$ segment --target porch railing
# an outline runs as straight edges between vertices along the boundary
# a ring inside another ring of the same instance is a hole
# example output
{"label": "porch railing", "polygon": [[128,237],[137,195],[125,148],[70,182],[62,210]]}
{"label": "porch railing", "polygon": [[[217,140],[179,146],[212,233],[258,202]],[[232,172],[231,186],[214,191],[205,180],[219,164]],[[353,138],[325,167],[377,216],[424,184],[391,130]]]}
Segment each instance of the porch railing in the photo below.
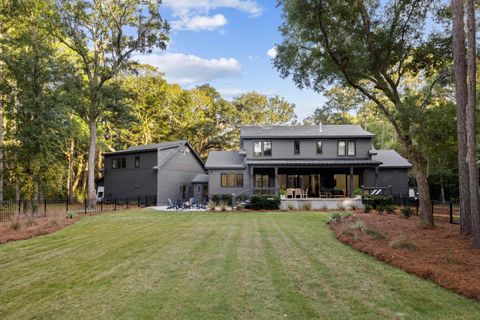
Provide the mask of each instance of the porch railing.
{"label": "porch railing", "polygon": [[272,195],[276,195],[279,193],[280,189],[280,187],[265,187],[259,188],[255,187],[252,189],[253,193],[254,194],[258,195],[265,194]]}

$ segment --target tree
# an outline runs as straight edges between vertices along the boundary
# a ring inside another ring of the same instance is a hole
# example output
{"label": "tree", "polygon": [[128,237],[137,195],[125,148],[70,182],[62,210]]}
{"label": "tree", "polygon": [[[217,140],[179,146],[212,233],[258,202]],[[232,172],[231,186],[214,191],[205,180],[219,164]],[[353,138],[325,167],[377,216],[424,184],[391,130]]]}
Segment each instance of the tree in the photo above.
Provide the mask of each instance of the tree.
{"label": "tree", "polygon": [[408,98],[404,93],[408,87],[404,80],[406,75],[431,75],[434,68],[438,70],[445,61],[443,42],[435,38],[427,37],[423,32],[427,14],[432,2],[427,0],[403,0],[381,3],[374,1],[315,1],[281,0],[284,21],[280,29],[283,37],[282,43],[277,46],[277,55],[273,63],[283,77],[293,76],[293,80],[299,88],[310,87],[317,91],[322,91],[326,85],[334,83],[350,86],[372,101],[394,127],[402,147],[402,152],[412,164],[420,196],[420,217],[423,225],[433,226],[434,222],[431,208],[425,156],[413,140],[410,123],[431,101],[435,85],[446,76],[441,74],[422,91],[422,100],[416,101]]}
{"label": "tree", "polygon": [[474,0],[467,0],[467,55],[467,95],[466,118],[467,148],[467,162],[469,178],[470,202],[471,232],[472,230],[472,243],[474,248],[480,249],[480,221],[479,192],[477,159],[476,126],[476,38],[476,29]]}
{"label": "tree", "polygon": [[103,102],[105,85],[122,70],[128,69],[132,65],[131,56],[135,53],[147,53],[156,47],[165,50],[168,39],[168,24],[164,22],[159,12],[160,1],[125,0],[121,1],[99,0],[95,1],[79,0],[56,0],[55,4],[54,17],[57,23],[53,23],[51,16],[46,15],[44,22],[50,32],[67,47],[77,54],[80,69],[86,79],[88,90],[88,106],[77,112],[89,123],[90,137],[88,159],[88,201],[91,207],[95,202],[95,166],[97,131],[97,123],[104,113],[109,104]]}

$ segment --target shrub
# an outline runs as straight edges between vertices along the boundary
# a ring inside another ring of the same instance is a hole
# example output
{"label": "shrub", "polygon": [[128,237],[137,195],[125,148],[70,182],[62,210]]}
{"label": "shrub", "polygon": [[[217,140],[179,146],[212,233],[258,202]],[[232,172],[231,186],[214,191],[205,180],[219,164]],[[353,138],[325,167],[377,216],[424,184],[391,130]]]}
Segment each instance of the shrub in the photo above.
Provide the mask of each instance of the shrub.
{"label": "shrub", "polygon": [[403,236],[398,239],[390,242],[389,246],[392,248],[396,249],[405,250],[413,252],[418,250],[418,247],[413,243],[409,242],[407,238],[404,236]]}
{"label": "shrub", "polygon": [[68,211],[66,214],[66,218],[69,219],[74,219],[76,217],[76,213],[71,211]]}
{"label": "shrub", "polygon": [[363,231],[368,235],[369,235],[371,239],[376,240],[381,240],[388,239],[388,237],[382,233],[374,229],[367,228]]}
{"label": "shrub", "polygon": [[353,195],[356,196],[361,196],[365,193],[364,192],[361,188],[357,188],[353,191]]}
{"label": "shrub", "polygon": [[342,217],[345,218],[343,219],[351,217],[353,214],[351,212],[347,212],[343,214],[342,213]]}
{"label": "shrub", "polygon": [[413,211],[411,207],[405,207],[400,210],[401,214],[402,217],[407,218],[411,217],[413,215]]}
{"label": "shrub", "polygon": [[294,208],[294,207],[290,202],[287,206],[289,210],[293,210]]}
{"label": "shrub", "polygon": [[15,215],[11,216],[11,221],[10,228],[17,231],[21,229],[21,225],[20,218],[18,214],[13,214]]}
{"label": "shrub", "polygon": [[329,210],[327,206],[328,205],[323,205],[321,209],[325,211],[328,211]]}
{"label": "shrub", "polygon": [[33,213],[27,215],[27,220],[26,218],[25,224],[29,227],[36,225],[37,223],[33,215]]}
{"label": "shrub", "polygon": [[379,214],[383,214],[385,210],[385,206],[383,205],[378,205],[376,208],[376,209],[378,213]]}
{"label": "shrub", "polygon": [[280,206],[281,201],[279,196],[265,195],[255,195],[251,197],[251,205],[252,209],[257,210],[278,210]]}
{"label": "shrub", "polygon": [[344,211],[345,209],[345,208],[342,203],[338,202],[340,203],[337,203],[337,209],[340,210]]}
{"label": "shrub", "polygon": [[340,213],[336,212],[336,213],[331,214],[328,220],[326,221],[329,222],[341,222],[342,220],[342,215]]}
{"label": "shrub", "polygon": [[221,196],[220,194],[220,199],[224,204],[225,205],[231,206],[233,202],[232,197],[231,195],[227,194],[222,194]]}
{"label": "shrub", "polygon": [[352,224],[350,228],[354,230],[358,230],[361,231],[365,229],[366,228],[366,224],[362,220],[358,220],[353,224]]}
{"label": "shrub", "polygon": [[372,208],[377,210],[378,205],[379,206],[394,205],[394,200],[392,196],[384,196],[370,195],[366,195],[368,196],[363,196],[362,201],[362,202],[365,205],[369,204],[373,207]]}
{"label": "shrub", "polygon": [[303,203],[303,210],[311,210],[312,205],[311,202],[307,202],[309,201]]}
{"label": "shrub", "polygon": [[396,208],[394,205],[385,205],[384,208],[387,213],[390,214],[394,213]]}
{"label": "shrub", "polygon": [[371,211],[373,208],[371,204],[365,204],[364,207],[364,212],[367,213],[371,212]]}
{"label": "shrub", "polygon": [[220,196],[216,194],[214,194],[213,196],[212,194],[211,201],[212,202],[214,206],[220,201]]}
{"label": "shrub", "polygon": [[346,226],[342,228],[341,235],[349,237],[354,237],[354,234],[351,229]]}

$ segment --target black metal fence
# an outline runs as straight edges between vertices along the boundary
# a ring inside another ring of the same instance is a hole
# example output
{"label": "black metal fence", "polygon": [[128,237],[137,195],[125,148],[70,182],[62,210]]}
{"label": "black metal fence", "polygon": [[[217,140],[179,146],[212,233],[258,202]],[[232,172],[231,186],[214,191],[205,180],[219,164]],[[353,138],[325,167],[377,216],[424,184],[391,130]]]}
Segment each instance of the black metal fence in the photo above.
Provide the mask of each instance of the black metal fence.
{"label": "black metal fence", "polygon": [[16,218],[20,219],[29,217],[40,218],[58,214],[66,214],[70,212],[77,214],[82,214],[122,210],[137,207],[142,207],[155,206],[157,203],[156,195],[147,195],[141,196],[118,195],[107,197],[98,201],[90,206],[87,201],[79,202],[75,201],[71,202],[66,199],[52,199],[30,200],[18,200],[20,201],[11,200],[0,202],[0,222],[6,222]]}
{"label": "black metal fence", "polygon": [[450,202],[432,201],[432,212],[435,219],[443,220],[448,221],[452,224],[460,224],[460,211],[459,204],[455,202]]}

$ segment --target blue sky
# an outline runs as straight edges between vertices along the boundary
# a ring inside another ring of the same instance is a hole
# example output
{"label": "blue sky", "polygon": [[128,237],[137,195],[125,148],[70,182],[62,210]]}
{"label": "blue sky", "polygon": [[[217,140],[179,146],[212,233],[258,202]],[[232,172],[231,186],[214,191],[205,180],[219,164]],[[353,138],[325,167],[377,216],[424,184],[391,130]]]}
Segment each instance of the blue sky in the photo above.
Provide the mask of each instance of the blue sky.
{"label": "blue sky", "polygon": [[281,23],[281,9],[275,7],[275,1],[231,0],[164,0],[160,11],[172,26],[171,41],[167,50],[156,52],[148,56],[136,57],[139,61],[152,64],[165,74],[168,81],[178,83],[187,88],[202,84],[209,83],[222,93],[224,97],[229,99],[244,92],[255,91],[269,95],[277,94],[296,104],[296,112],[300,120],[312,114],[315,108],[321,106],[324,101],[323,96],[310,90],[298,90],[290,79],[281,79],[278,72],[274,69],[271,60],[267,53],[281,38],[278,29]]}

